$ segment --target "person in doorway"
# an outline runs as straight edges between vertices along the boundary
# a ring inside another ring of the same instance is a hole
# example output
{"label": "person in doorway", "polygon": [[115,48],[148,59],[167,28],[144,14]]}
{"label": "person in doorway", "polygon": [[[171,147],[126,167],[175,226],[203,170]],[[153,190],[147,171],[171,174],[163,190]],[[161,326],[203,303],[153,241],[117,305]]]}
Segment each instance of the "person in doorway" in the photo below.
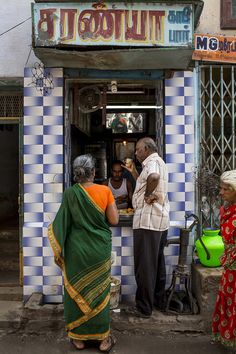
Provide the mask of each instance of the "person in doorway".
{"label": "person in doorway", "polygon": [[220,194],[225,203],[220,210],[220,226],[221,234],[225,247],[224,253],[220,260],[223,267],[223,271],[215,306],[212,323],[212,331],[215,340],[220,342],[225,346],[232,349],[236,352],[236,170],[227,171],[222,174],[220,180]]}
{"label": "person in doorway", "polygon": [[115,338],[110,332],[110,310],[109,306],[110,292],[111,248],[111,232],[108,224],[117,225],[119,218],[117,208],[112,194],[109,188],[102,185],[94,184],[95,168],[95,160],[90,154],[78,156],[74,161],[73,169],[75,184],[64,192],[62,202],[54,220],[48,229],[48,237],[53,250],[56,264],[63,270],[65,292],[64,303],[64,311],[68,335],[76,349],[84,349],[86,340],[95,340],[100,341],[99,348],[101,352],[108,352],[116,342]]}
{"label": "person in doorway", "polygon": [[133,132],[131,133],[142,132],[143,124],[142,115],[139,113],[132,113],[129,118],[129,129]]}
{"label": "person in doorway", "polygon": [[129,167],[130,169],[132,165],[133,167],[133,159],[131,158],[125,158],[123,162],[122,167],[128,167],[128,169],[124,168],[123,169],[123,177],[130,181],[132,187],[132,191],[134,191],[136,184],[136,180],[133,176],[131,172],[129,171]]}
{"label": "person in doorway", "polygon": [[132,206],[132,197],[133,191],[131,182],[126,178],[123,177],[123,171],[122,162],[120,161],[115,161],[112,163],[111,176],[111,177],[103,182],[103,184],[108,186],[112,192],[113,195],[115,199],[116,203],[118,209],[127,209],[127,208]]}
{"label": "person in doorway", "polygon": [[113,133],[126,133],[128,132],[128,128],[127,119],[125,115],[123,114],[117,113],[119,114],[115,114],[115,116],[113,120],[112,121],[111,126]]}
{"label": "person in doorway", "polygon": [[164,251],[169,225],[169,203],[167,191],[168,181],[168,174],[166,165],[157,152],[157,147],[153,139],[146,137],[141,139],[137,142],[135,154],[138,160],[142,165],[142,171],[140,176],[134,166],[127,168],[137,180],[132,200],[134,210],[133,227],[134,259],[135,277],[137,285],[136,297],[135,298],[136,306],[127,309],[127,313],[135,316],[147,318],[151,316],[154,306],[158,309],[164,310],[165,306],[165,288],[166,276]]}

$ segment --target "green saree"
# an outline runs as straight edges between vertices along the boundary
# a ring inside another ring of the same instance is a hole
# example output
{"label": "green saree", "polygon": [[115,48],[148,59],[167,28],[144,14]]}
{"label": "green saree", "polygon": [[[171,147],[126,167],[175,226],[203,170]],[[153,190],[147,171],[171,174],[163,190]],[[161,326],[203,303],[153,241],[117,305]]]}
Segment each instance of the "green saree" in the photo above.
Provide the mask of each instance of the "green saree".
{"label": "green saree", "polygon": [[110,293],[111,246],[111,232],[107,223],[104,211],[97,205],[93,201],[81,185],[75,184],[74,186],[67,189],[64,193],[61,205],[55,219],[48,229],[48,235],[54,254],[56,263],[62,270],[64,278],[64,312],[68,334],[70,338],[82,340],[102,340],[109,335],[110,327],[110,311],[109,307]]}

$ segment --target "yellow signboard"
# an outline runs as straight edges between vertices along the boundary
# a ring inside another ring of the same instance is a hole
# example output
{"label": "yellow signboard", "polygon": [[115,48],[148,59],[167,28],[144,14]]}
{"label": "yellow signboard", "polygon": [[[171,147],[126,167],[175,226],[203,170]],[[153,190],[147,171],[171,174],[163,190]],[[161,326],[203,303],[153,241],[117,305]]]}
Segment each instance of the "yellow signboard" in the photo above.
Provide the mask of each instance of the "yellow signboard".
{"label": "yellow signboard", "polygon": [[173,46],[191,46],[193,39],[193,6],[190,4],[163,4],[152,2],[135,3],[135,2],[130,3],[115,1],[112,3],[93,3],[89,2],[55,3],[38,3],[32,4],[33,29],[33,38],[34,46],[39,47],[72,46],[147,46],[145,47],[156,46],[166,47]]}

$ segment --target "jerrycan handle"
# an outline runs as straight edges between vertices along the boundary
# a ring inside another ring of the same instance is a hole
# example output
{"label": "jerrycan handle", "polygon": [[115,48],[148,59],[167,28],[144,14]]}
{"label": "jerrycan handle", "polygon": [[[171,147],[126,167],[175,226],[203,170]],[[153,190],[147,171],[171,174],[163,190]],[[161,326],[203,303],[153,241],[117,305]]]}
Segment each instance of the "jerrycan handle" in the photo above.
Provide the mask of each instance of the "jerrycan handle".
{"label": "jerrycan handle", "polygon": [[205,251],[206,252],[207,260],[210,260],[211,257],[209,252],[206,246],[203,241],[201,236],[200,235],[199,240]]}

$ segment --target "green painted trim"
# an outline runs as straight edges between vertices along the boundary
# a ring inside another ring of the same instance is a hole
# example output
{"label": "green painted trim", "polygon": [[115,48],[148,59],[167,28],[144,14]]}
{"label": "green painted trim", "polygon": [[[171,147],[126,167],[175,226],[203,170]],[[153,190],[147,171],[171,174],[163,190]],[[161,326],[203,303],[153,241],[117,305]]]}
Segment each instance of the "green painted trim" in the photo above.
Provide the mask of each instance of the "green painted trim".
{"label": "green painted trim", "polygon": [[65,77],[76,77],[89,79],[88,78],[98,79],[102,78],[103,79],[121,79],[144,80],[156,80],[163,79],[164,77],[164,70],[108,70],[85,69],[72,69],[66,68],[65,67],[64,72]]}

